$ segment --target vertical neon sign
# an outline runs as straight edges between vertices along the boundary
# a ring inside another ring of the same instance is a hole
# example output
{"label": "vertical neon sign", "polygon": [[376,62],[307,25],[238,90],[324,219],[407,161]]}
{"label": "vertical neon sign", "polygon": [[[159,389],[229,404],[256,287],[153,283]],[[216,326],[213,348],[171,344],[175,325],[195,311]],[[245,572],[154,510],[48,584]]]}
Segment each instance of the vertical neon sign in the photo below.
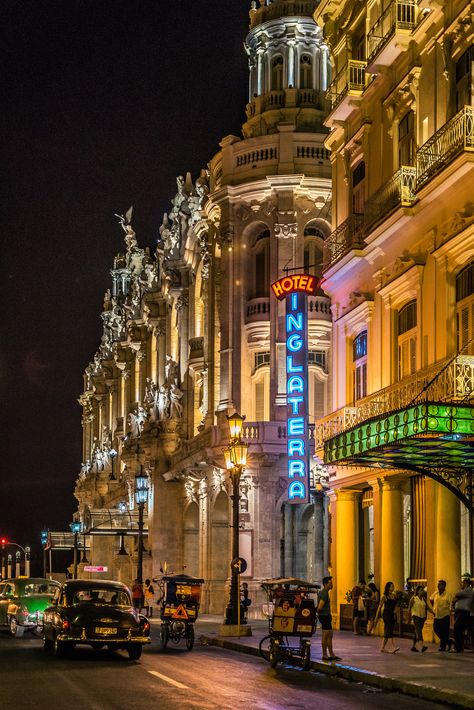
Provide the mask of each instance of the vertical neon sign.
{"label": "vertical neon sign", "polygon": [[285,331],[286,339],[286,385],[287,405],[288,503],[309,503],[309,452],[308,419],[307,312],[307,296],[315,293],[318,283],[314,276],[298,274],[287,276],[272,284],[273,293],[281,300],[286,299]]}

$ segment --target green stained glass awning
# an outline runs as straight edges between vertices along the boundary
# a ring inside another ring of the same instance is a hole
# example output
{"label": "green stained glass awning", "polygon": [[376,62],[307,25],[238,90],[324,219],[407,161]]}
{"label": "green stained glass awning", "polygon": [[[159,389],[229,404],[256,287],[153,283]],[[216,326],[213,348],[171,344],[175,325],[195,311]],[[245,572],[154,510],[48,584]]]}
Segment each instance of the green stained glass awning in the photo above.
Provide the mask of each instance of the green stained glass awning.
{"label": "green stained glass awning", "polygon": [[458,406],[441,403],[423,403],[383,416],[364,422],[326,441],[324,445],[324,460],[326,464],[380,465],[404,469],[408,461],[413,466],[418,466],[434,468],[447,467],[459,470],[474,469],[474,406]]}

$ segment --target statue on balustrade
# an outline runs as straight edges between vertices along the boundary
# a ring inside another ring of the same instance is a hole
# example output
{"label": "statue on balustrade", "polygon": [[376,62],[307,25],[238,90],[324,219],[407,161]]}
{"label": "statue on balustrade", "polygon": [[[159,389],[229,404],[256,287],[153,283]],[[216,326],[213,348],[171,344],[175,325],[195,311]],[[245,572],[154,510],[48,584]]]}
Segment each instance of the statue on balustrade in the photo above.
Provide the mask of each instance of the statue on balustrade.
{"label": "statue on balustrade", "polygon": [[183,414],[183,406],[181,400],[183,397],[183,393],[173,382],[170,387],[170,418],[182,418]]}

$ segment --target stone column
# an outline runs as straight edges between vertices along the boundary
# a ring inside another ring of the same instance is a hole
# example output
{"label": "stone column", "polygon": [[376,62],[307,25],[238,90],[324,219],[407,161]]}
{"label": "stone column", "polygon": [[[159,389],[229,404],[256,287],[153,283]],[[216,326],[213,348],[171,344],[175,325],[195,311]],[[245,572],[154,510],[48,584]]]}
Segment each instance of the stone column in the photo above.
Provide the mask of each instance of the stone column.
{"label": "stone column", "polygon": [[403,505],[402,483],[398,479],[386,478],[381,481],[382,497],[380,555],[380,587],[382,591],[387,581],[392,581],[397,589],[401,591],[404,587],[404,554]]}
{"label": "stone column", "polygon": [[460,515],[460,503],[456,496],[446,487],[441,484],[435,484],[436,496],[436,546],[435,550],[436,568],[436,578],[433,582],[435,586],[438,579],[446,579],[448,592],[455,593],[460,587],[460,576],[466,570],[461,570],[461,556],[460,552],[461,540]]}
{"label": "stone column", "polygon": [[358,521],[361,492],[348,489],[335,490],[336,498],[336,554],[337,582],[336,593],[333,597],[333,604],[332,613],[339,617],[339,605],[345,603],[345,593],[352,589],[358,578],[358,566],[359,530]]}

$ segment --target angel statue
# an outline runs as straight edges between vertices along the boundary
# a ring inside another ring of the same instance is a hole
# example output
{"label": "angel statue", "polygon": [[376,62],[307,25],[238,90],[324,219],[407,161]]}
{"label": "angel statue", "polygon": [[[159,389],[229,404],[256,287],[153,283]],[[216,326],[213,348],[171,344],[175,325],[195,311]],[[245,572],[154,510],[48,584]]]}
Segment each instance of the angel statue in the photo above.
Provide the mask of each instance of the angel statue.
{"label": "angel statue", "polygon": [[133,210],[133,206],[131,206],[127,212],[123,215],[115,214],[114,216],[119,217],[119,222],[123,229],[125,233],[125,241],[128,252],[138,247],[138,243],[131,222]]}
{"label": "angel statue", "polygon": [[183,392],[172,382],[170,389],[170,418],[181,418],[183,414],[183,406],[181,400],[183,397]]}

